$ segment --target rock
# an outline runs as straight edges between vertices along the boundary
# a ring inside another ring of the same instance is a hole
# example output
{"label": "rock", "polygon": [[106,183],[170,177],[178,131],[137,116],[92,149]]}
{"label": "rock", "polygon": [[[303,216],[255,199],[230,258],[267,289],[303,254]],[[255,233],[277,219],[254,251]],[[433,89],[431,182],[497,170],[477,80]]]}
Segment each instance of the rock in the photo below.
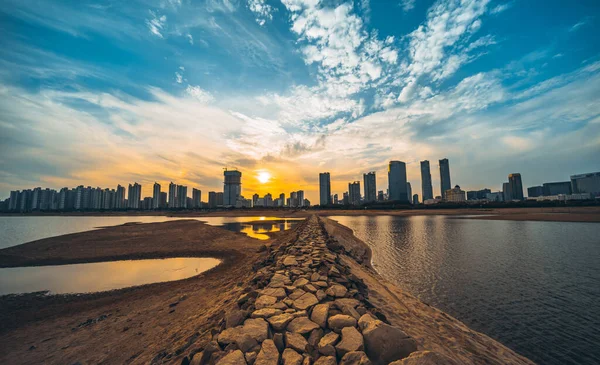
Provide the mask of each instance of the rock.
{"label": "rock", "polygon": [[402,360],[398,360],[391,363],[388,365],[458,365],[458,363],[442,354],[436,352],[428,351],[417,351],[419,352],[414,352],[406,358]]}
{"label": "rock", "polygon": [[319,301],[315,295],[311,293],[306,293],[299,297],[298,299],[294,300],[293,307],[298,310],[305,310],[314,305],[319,303]]}
{"label": "rock", "polygon": [[316,293],[317,289],[316,287],[311,284],[306,284],[305,286],[304,284],[304,289],[309,292],[312,293]]}
{"label": "rock", "polygon": [[252,337],[246,334],[244,334],[235,339],[235,343],[239,349],[243,352],[247,352],[259,345],[257,341]]}
{"label": "rock", "polygon": [[362,351],[353,351],[346,353],[342,358],[339,365],[371,365],[371,363],[369,359],[366,354]]}
{"label": "rock", "polygon": [[304,290],[300,289],[295,289],[288,297],[289,299],[294,300],[295,300],[299,298],[306,293]]}
{"label": "rock", "polygon": [[294,266],[298,265],[298,263],[295,257],[293,256],[286,256],[283,260],[283,265],[288,266]]}
{"label": "rock", "polygon": [[355,308],[361,304],[358,300],[351,298],[339,298],[334,301],[334,304],[340,309],[341,309],[345,306],[349,306],[350,307]]}
{"label": "rock", "polygon": [[317,293],[316,291],[315,295],[319,301],[319,302],[326,298],[327,295],[326,294],[323,290],[317,290]]}
{"label": "rock", "polygon": [[277,298],[272,296],[267,295],[263,295],[259,297],[258,297],[255,303],[254,304],[257,309],[268,307],[273,305],[277,302]]}
{"label": "rock", "polygon": [[283,312],[282,310],[274,308],[263,308],[256,311],[255,311],[251,314],[251,318],[268,318],[273,316],[282,314]]}
{"label": "rock", "polygon": [[301,365],[304,358],[299,354],[295,351],[289,348],[287,348],[283,351],[282,358],[283,365]]}
{"label": "rock", "polygon": [[314,362],[314,365],[337,365],[336,358],[333,356],[323,356],[318,358],[318,360]]}
{"label": "rock", "polygon": [[350,316],[342,314],[337,314],[329,317],[328,322],[329,328],[337,332],[340,332],[342,328],[347,327],[353,327],[357,325],[357,320]]}
{"label": "rock", "polygon": [[292,283],[288,276],[279,273],[275,273],[277,274],[274,274],[269,283],[268,287],[273,288],[282,288]]}
{"label": "rock", "polygon": [[328,273],[328,276],[340,276],[341,274],[341,273],[337,268],[335,265],[331,267]]}
{"label": "rock", "polygon": [[312,358],[306,354],[305,353],[304,358],[302,364],[303,365],[311,365],[312,361]]}
{"label": "rock", "polygon": [[319,281],[320,275],[319,276],[318,272],[314,272],[311,274],[310,281],[313,282]]}
{"label": "rock", "polygon": [[288,307],[285,303],[281,302],[278,302],[273,305],[269,307],[271,308],[278,309],[283,311],[287,309],[288,309]]}
{"label": "rock", "polygon": [[245,365],[247,364],[243,353],[239,350],[235,350],[220,359],[216,364],[217,365]]}
{"label": "rock", "polygon": [[317,347],[319,342],[323,336],[324,332],[321,328],[319,328],[312,331],[311,332],[308,339],[308,344],[314,349],[318,348]]}
{"label": "rock", "polygon": [[405,358],[413,352],[417,350],[416,341],[411,338],[398,328],[384,323],[378,320],[369,322],[363,330],[363,334],[365,346],[365,351],[372,362],[376,365],[382,365]]}
{"label": "rock", "polygon": [[309,332],[319,327],[317,324],[308,319],[308,317],[299,317],[292,320],[287,326],[287,330],[291,332],[304,334]]}
{"label": "rock", "polygon": [[280,300],[286,297],[286,292],[284,288],[267,288],[260,291],[261,294],[275,297],[279,300]]}
{"label": "rock", "polygon": [[260,351],[255,361],[255,365],[278,365],[279,359],[279,353],[273,341],[273,340],[268,339],[263,342]]}
{"label": "rock", "polygon": [[364,348],[364,344],[363,337],[359,331],[354,327],[345,327],[341,329],[342,337],[341,341],[335,346],[339,358],[343,357],[346,353],[354,351],[362,351]]}
{"label": "rock", "polygon": [[230,328],[235,327],[242,324],[245,319],[246,319],[247,313],[243,311],[235,309],[233,310],[227,314],[226,319],[226,328]]}
{"label": "rock", "polygon": [[253,365],[256,359],[257,355],[257,353],[255,352],[248,352],[244,354],[246,361],[248,365]]}
{"label": "rock", "polygon": [[343,314],[349,315],[358,320],[361,317],[359,313],[353,307],[349,306],[343,306],[342,311]]}
{"label": "rock", "polygon": [[260,318],[254,319],[245,319],[243,327],[243,333],[247,334],[256,340],[256,341],[261,342],[268,338],[268,323],[264,319]]}
{"label": "rock", "polygon": [[335,284],[331,286],[326,290],[326,294],[331,296],[334,297],[344,297],[348,291],[346,287],[343,286],[338,284]]}
{"label": "rock", "polygon": [[317,281],[313,283],[316,286],[323,288],[327,288],[328,286],[327,282],[325,281]]}
{"label": "rock", "polygon": [[322,354],[328,356],[336,356],[336,351],[334,345],[338,342],[339,338],[338,334],[334,332],[330,332],[321,338],[318,344],[318,351]]}
{"label": "rock", "polygon": [[285,333],[286,347],[287,347],[303,353],[307,351],[308,342],[306,340],[302,335],[298,333],[287,332]]}
{"label": "rock", "polygon": [[271,317],[270,317],[266,320],[270,323],[274,330],[279,331],[280,331],[284,330],[290,321],[296,317],[292,314],[286,313],[283,314]]}
{"label": "rock", "polygon": [[310,281],[305,278],[300,278],[293,282],[292,286],[299,288],[303,287],[304,286],[309,283],[309,282]]}
{"label": "rock", "polygon": [[284,337],[282,333],[275,333],[273,336],[273,340],[276,346],[280,353],[285,349]]}
{"label": "rock", "polygon": [[318,304],[313,308],[310,319],[321,327],[326,329],[329,308],[329,304]]}

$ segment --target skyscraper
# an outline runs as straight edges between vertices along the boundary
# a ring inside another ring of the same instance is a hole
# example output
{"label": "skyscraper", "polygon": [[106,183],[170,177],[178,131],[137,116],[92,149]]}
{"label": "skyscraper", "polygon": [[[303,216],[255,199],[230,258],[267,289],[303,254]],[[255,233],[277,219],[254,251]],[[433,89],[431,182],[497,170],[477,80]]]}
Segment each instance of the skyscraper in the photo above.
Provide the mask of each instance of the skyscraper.
{"label": "skyscraper", "polygon": [[406,201],[407,199],[406,182],[407,184],[406,170],[406,166],[404,162],[398,161],[390,161],[388,171],[389,197],[389,201]]}
{"label": "skyscraper", "polygon": [[349,204],[354,205],[360,205],[361,201],[360,188],[360,181],[356,181],[352,183],[349,183],[349,192],[348,194]]}
{"label": "skyscraper", "polygon": [[[118,185],[116,191],[115,204],[115,208],[118,209],[122,209],[126,208],[125,205],[125,187],[120,185]],[[81,186],[82,189],[84,187],[82,186]]]}
{"label": "skyscraper", "polygon": [[410,182],[408,182],[406,183],[407,197],[407,201],[412,202],[412,188]]}
{"label": "skyscraper", "polygon": [[187,203],[187,186],[179,185],[177,187],[177,199],[176,197],[177,203],[177,208],[188,208]]}
{"label": "skyscraper", "polygon": [[299,190],[298,192],[297,190],[297,206],[300,207],[304,207],[304,192],[303,190]]}
{"label": "skyscraper", "polygon": [[208,193],[208,207],[211,208],[216,208],[217,206],[217,201],[216,192],[215,192],[212,191]]}
{"label": "skyscraper", "polygon": [[241,172],[236,170],[229,170],[225,169],[224,174],[224,182],[223,205],[226,206],[235,206],[237,201],[240,197],[241,193]]}
{"label": "skyscraper", "polygon": [[320,205],[331,205],[331,191],[330,172],[319,173],[319,181]]}
{"label": "skyscraper", "polygon": [[139,209],[141,208],[140,204],[141,196],[141,189],[142,189],[141,185],[136,182],[133,185],[129,184],[128,191],[128,208],[133,209]]}
{"label": "skyscraper", "polygon": [[509,184],[510,184],[511,195],[513,200],[522,200],[524,199],[522,182],[520,173],[513,173],[508,175]]}
{"label": "skyscraper", "polygon": [[431,176],[430,169],[430,164],[428,160],[420,161],[421,170],[422,186],[422,200],[424,201],[429,199],[433,199],[433,192]]}
{"label": "skyscraper", "polygon": [[155,181],[153,188],[153,192],[152,209],[159,209],[160,205],[160,201],[161,185],[156,182]]}
{"label": "skyscraper", "polygon": [[363,174],[364,190],[364,201],[367,202],[374,202],[376,199],[376,176],[375,172],[368,172],[370,173]]}
{"label": "skyscraper", "polygon": [[505,202],[509,202],[513,200],[512,195],[510,184],[509,182],[504,182],[502,191],[504,200]]}
{"label": "skyscraper", "polygon": [[178,204],[177,197],[177,185],[172,182],[171,181],[169,185],[168,202],[168,208],[171,209],[176,208],[178,207],[177,202]]}
{"label": "skyscraper", "polygon": [[449,162],[447,158],[445,158],[440,160],[439,161],[440,179],[441,191],[441,195],[443,200],[447,199],[446,198],[446,191],[450,189],[451,189],[451,182],[450,175]]}
{"label": "skyscraper", "polygon": [[201,208],[201,190],[193,188],[192,193],[192,199],[193,203],[191,208],[198,209],[196,208]]}

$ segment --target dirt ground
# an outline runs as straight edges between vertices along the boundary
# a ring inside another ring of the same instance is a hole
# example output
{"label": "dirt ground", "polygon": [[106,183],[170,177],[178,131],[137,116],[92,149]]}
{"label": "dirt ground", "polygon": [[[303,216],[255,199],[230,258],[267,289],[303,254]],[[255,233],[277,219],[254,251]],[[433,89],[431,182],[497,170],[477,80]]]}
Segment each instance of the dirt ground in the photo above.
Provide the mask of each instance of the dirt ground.
{"label": "dirt ground", "polygon": [[155,284],[95,294],[45,296],[25,295],[0,297],[0,364],[31,364],[36,363],[59,364],[100,364],[147,364],[155,357],[171,356],[171,361],[180,358],[202,339],[210,336],[207,332],[222,315],[227,305],[237,298],[252,270],[252,265],[261,255],[258,250],[266,241],[258,241],[241,234],[231,232],[195,221],[173,221],[175,222],[127,225],[51,238],[0,250],[0,267],[101,261],[112,259],[153,258],[194,256],[220,258],[224,262],[213,269],[195,277],[179,281]]}

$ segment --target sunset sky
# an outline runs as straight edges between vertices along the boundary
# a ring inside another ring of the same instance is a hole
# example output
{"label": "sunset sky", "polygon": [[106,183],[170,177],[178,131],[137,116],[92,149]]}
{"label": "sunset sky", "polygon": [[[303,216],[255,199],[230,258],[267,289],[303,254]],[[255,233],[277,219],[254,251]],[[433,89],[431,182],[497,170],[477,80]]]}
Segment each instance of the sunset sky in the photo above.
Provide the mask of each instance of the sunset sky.
{"label": "sunset sky", "polygon": [[553,181],[566,181],[571,174],[600,171],[600,2],[596,0],[567,1],[501,0],[370,0],[342,1],[296,0],[162,0],[118,1],[2,0],[0,6],[0,196],[5,199],[13,189],[86,185],[111,187],[136,182],[143,185],[143,196],[151,196],[151,184],[158,180],[165,192],[169,181],[201,189],[206,202],[208,190],[222,191],[223,167],[242,170],[242,195],[288,192],[303,189],[312,203],[318,203],[318,172],[331,172],[333,194],[345,192],[349,181],[361,180],[364,172],[377,171],[377,190],[387,189],[387,162],[394,159],[406,162],[413,193],[421,194],[419,160],[431,160],[434,194],[440,195],[438,159],[449,158],[452,182],[466,190],[488,188],[498,191],[510,172],[521,172],[525,187]]}

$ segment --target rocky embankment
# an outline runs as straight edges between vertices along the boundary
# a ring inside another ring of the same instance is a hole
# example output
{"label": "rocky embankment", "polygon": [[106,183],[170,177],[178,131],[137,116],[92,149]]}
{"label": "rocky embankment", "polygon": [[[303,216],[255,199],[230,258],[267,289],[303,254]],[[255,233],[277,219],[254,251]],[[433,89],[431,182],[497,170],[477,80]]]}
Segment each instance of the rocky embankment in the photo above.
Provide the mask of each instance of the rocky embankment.
{"label": "rocky embankment", "polygon": [[189,355],[183,362],[204,365],[282,365],[389,364],[456,364],[453,360],[439,353],[430,351],[418,351],[418,343],[400,328],[389,323],[385,315],[369,301],[369,289],[362,280],[353,274],[351,269],[341,258],[345,251],[344,247],[329,238],[320,219],[312,215],[297,230],[297,238],[269,248],[268,257],[255,265],[256,273],[250,285],[237,300],[237,308],[228,312],[218,328],[214,329],[212,339],[201,351]]}

